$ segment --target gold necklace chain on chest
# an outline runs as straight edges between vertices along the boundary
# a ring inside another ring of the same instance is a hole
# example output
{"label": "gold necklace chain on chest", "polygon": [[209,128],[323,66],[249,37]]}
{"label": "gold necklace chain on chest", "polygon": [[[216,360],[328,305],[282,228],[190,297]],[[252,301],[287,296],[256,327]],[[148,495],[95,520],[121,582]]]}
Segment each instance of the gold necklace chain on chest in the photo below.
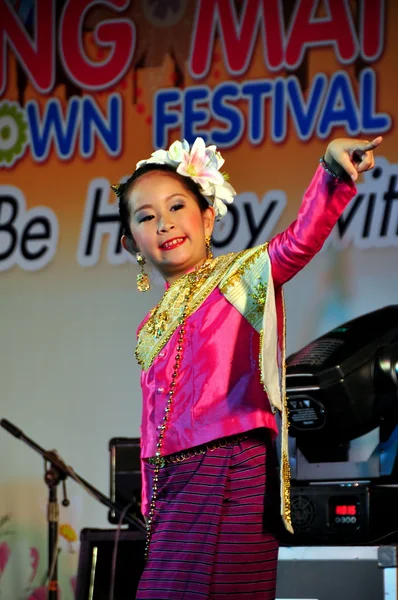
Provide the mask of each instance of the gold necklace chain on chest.
{"label": "gold necklace chain on chest", "polygon": [[178,289],[177,300],[185,306],[185,302],[189,293],[189,300],[192,295],[190,289],[193,284],[196,289],[203,280],[207,278],[213,268],[213,261],[208,260],[202,266],[185,275],[168,288],[161,301],[151,312],[147,324],[145,326],[147,333],[157,338],[161,337],[169,325],[171,320],[170,309],[166,307],[168,298],[176,292],[176,286]]}
{"label": "gold necklace chain on chest", "polygon": [[[146,525],[147,529],[147,536],[145,548],[145,559],[148,558],[149,547],[152,534],[152,527],[155,514],[158,489],[159,474],[160,470],[165,464],[164,458],[162,456],[162,450],[166,429],[169,422],[170,414],[171,409],[175,395],[175,390],[182,356],[183,346],[186,330],[186,321],[188,314],[188,309],[190,301],[198,288],[210,274],[213,268],[212,261],[207,261],[204,265],[196,270],[184,276],[184,282],[178,281],[175,284],[183,285],[181,291],[184,301],[182,310],[179,320],[179,329],[175,356],[171,381],[164,413],[161,424],[158,427],[159,433],[156,453],[153,461],[154,466],[151,501]],[[148,332],[156,336],[161,335],[169,322],[170,316],[167,310],[161,310],[162,302],[151,312],[150,321],[147,325]],[[165,293],[169,293],[173,286]]]}

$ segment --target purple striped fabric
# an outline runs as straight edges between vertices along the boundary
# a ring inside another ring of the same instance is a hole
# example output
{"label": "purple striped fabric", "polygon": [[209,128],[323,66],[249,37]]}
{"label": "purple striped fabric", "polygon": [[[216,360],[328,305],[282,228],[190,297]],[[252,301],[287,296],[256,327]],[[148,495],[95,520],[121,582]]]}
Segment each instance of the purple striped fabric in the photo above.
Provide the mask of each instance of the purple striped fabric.
{"label": "purple striped fabric", "polygon": [[140,600],[243,599],[275,600],[278,542],[267,523],[277,504],[275,497],[276,476],[274,454],[266,434],[252,432],[248,439],[192,457],[183,462],[161,468],[157,506],[148,561],[142,576],[136,598]]}

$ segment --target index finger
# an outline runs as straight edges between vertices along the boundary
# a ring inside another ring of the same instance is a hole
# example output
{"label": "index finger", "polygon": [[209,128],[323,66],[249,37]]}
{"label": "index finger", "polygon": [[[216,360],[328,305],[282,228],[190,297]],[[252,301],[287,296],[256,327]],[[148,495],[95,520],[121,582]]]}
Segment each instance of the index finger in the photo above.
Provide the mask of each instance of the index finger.
{"label": "index finger", "polygon": [[369,142],[362,142],[358,144],[358,149],[365,152],[370,151],[378,147],[381,143],[383,139],[383,137],[381,136],[377,136],[373,141]]}

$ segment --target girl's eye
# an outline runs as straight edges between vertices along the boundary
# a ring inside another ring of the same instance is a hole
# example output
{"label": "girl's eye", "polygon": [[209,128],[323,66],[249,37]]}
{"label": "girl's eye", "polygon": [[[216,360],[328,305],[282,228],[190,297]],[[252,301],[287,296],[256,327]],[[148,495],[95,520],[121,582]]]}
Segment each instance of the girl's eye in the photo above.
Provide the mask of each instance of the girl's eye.
{"label": "girl's eye", "polygon": [[154,218],[153,215],[147,215],[143,216],[143,217],[139,219],[139,223],[140,223],[151,220]]}
{"label": "girl's eye", "polygon": [[174,204],[171,208],[171,210],[176,211],[177,211],[184,207],[184,204],[180,203],[178,203]]}

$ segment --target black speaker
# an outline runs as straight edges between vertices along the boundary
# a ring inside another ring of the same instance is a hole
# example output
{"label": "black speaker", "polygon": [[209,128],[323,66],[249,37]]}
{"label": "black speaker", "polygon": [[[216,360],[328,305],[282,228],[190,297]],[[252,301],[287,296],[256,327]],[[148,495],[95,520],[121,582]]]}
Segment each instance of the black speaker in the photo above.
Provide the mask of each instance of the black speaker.
{"label": "black speaker", "polygon": [[[115,545],[115,539],[117,530],[83,529],[80,535],[80,549],[75,600],[109,600],[111,588],[112,562]],[[118,540],[113,600],[134,600],[144,565],[145,533],[126,530],[120,530]]]}
{"label": "black speaker", "polygon": [[[141,508],[141,476],[140,453],[140,438],[122,438],[118,437],[111,439],[109,443],[110,461],[110,499],[115,502],[124,507],[131,503],[132,505],[128,512],[142,519]],[[111,510],[108,514],[108,519],[111,524],[118,524],[119,519],[115,512]]]}

